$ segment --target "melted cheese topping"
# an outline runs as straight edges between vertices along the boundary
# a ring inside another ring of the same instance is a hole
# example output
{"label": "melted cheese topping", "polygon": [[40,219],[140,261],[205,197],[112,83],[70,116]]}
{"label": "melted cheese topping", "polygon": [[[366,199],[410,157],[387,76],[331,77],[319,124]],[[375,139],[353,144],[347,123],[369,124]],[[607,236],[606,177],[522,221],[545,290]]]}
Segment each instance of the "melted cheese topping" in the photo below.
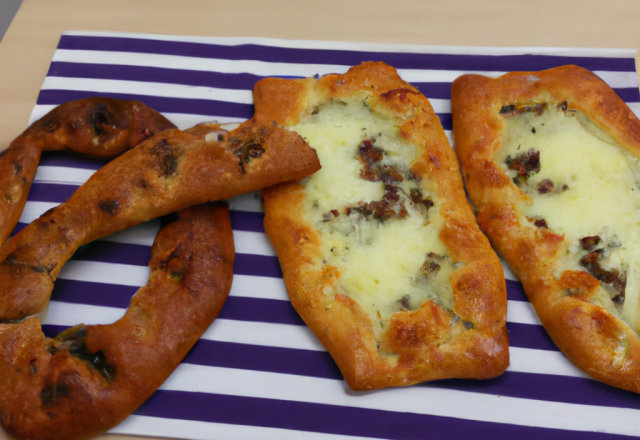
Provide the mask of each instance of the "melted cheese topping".
{"label": "melted cheese topping", "polygon": [[[557,277],[565,270],[586,270],[579,262],[588,252],[581,247],[580,239],[597,235],[602,239],[596,248],[603,250],[599,262],[604,270],[616,269],[621,273],[626,273],[625,300],[620,306],[613,302],[616,292],[604,285],[591,301],[602,306],[623,319],[636,331],[640,330],[639,317],[640,263],[640,189],[638,184],[639,168],[638,159],[630,154],[584,115],[576,111],[563,111],[552,107],[539,116],[534,113],[526,113],[506,119],[506,129],[503,145],[494,158],[514,178],[517,173],[506,166],[507,156],[515,157],[531,149],[540,151],[540,171],[530,173],[526,181],[519,184],[520,188],[531,197],[533,203],[523,210],[528,219],[544,219],[550,230],[565,235],[566,254],[557,270]],[[538,186],[548,178],[554,185],[549,192],[541,194]]]}
{"label": "melted cheese topping", "polygon": [[[390,120],[371,111],[364,100],[334,101],[318,106],[298,124],[287,128],[299,133],[318,154],[323,169],[302,181],[306,188],[306,206],[305,219],[323,236],[319,259],[325,264],[336,267],[341,274],[333,289],[327,288],[328,300],[337,291],[355,300],[377,324],[373,327],[378,331],[385,328],[389,317],[403,308],[416,309],[427,299],[432,299],[447,309],[452,310],[452,295],[449,278],[453,268],[446,248],[439,238],[441,226],[437,200],[433,200],[434,191],[428,191],[428,181],[419,183],[410,176],[409,165],[417,157],[417,147],[403,138],[399,131],[400,121]],[[385,197],[385,183],[381,181],[367,181],[360,176],[364,166],[358,151],[365,140],[373,140],[373,146],[385,152],[380,164],[392,168],[404,176],[404,180],[391,184],[399,188],[396,193],[406,210],[406,216],[377,219],[358,210],[368,203],[379,201]],[[436,204],[427,210],[422,204],[411,202],[410,193],[420,189],[423,199],[428,197]],[[438,266],[438,270],[428,271],[429,264]]]}

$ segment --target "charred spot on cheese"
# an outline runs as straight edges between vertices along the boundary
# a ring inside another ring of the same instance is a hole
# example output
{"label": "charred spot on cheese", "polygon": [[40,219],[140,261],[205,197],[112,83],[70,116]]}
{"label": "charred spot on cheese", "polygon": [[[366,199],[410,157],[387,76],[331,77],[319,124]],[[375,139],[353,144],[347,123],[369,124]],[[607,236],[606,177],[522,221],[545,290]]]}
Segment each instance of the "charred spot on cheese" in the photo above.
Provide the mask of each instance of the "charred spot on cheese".
{"label": "charred spot on cheese", "polygon": [[[524,172],[528,178],[518,186],[530,200],[523,206],[521,224],[539,228],[547,228],[565,239],[560,243],[562,256],[556,267],[556,277],[560,278],[565,271],[586,271],[599,280],[601,286],[583,297],[623,320],[636,331],[640,333],[640,196],[638,189],[640,181],[640,161],[586,115],[572,108],[567,101],[547,103],[543,112],[519,112],[503,119],[505,127],[500,147],[494,157],[494,162],[502,167],[503,171],[512,178],[521,179]],[[509,166],[507,158],[516,158],[524,152],[539,151],[539,163],[533,166],[524,158],[516,165]],[[539,167],[539,171],[532,173],[528,170]],[[535,125],[535,134],[530,128]]]}
{"label": "charred spot on cheese", "polygon": [[453,295],[449,278],[455,268],[439,235],[443,222],[438,210],[437,189],[427,178],[417,176],[411,167],[418,156],[418,146],[401,135],[402,120],[360,98],[309,103],[307,111],[297,124],[287,128],[300,134],[317,152],[323,168],[301,182],[305,188],[305,220],[316,229],[321,237],[318,264],[335,267],[340,275],[332,287],[326,290],[327,300],[332,302],[334,293],[344,294],[357,302],[373,321],[376,334],[386,330],[391,315],[420,308],[426,301],[433,301],[449,311],[453,310]]}

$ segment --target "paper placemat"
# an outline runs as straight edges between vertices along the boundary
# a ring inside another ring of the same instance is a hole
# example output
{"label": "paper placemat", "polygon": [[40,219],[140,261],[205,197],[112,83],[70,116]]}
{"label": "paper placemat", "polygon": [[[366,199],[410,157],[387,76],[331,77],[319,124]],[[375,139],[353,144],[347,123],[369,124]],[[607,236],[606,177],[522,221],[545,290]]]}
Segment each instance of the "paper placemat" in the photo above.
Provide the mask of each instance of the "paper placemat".
{"label": "paper placemat", "polygon": [[[448,438],[589,439],[619,438],[619,434],[640,436],[640,396],[599,383],[578,370],[554,347],[513,275],[506,267],[511,366],[501,377],[489,381],[449,380],[371,392],[353,392],[346,386],[334,362],[289,304],[277,258],[264,233],[260,195],[254,193],[229,200],[237,253],[231,294],[219,317],[163,386],[127,420],[110,432],[193,439],[341,439],[370,438],[401,439]],[[183,129],[204,121],[240,122],[253,116],[251,91],[256,81],[266,76],[297,77],[340,73],[363,61],[383,61],[397,68],[401,76],[420,90],[429,99],[451,139],[450,89],[452,81],[464,72],[496,76],[511,70],[540,70],[573,63],[591,70],[605,80],[638,115],[640,104],[634,50],[602,49],[445,47],[366,44],[245,38],[210,38],[87,32],[63,33],[31,117],[31,123],[62,102],[97,95],[140,100],[159,111]],[[121,317],[135,291],[147,282],[150,247],[160,222],[153,221],[92,243],[88,249],[71,259],[59,274],[43,329],[49,337],[76,323],[109,323]],[[68,198],[102,163],[60,153],[44,153],[18,229]]]}

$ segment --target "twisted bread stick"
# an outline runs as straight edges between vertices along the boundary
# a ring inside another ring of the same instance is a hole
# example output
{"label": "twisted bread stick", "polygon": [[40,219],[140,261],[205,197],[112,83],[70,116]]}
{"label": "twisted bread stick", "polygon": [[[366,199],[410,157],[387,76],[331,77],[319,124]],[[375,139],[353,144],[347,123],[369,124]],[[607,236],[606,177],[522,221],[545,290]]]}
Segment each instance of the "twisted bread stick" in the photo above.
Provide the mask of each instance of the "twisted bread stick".
{"label": "twisted bread stick", "polygon": [[206,206],[179,212],[179,220],[166,226],[158,233],[152,249],[151,272],[148,285],[139,290],[123,318],[110,325],[78,325],[63,332],[54,339],[45,338],[36,319],[32,317],[19,324],[0,324],[0,420],[9,434],[21,439],[73,440],[86,438],[111,428],[128,416],[161,385],[219,313],[230,290],[233,271],[234,250],[232,233],[227,207]]}
{"label": "twisted bread stick", "polygon": [[31,184],[35,176],[41,152],[46,151],[68,150],[84,155],[101,158],[114,157],[136,145],[146,138],[169,128],[174,128],[173,124],[154,110],[137,101],[124,101],[107,98],[97,97],[62,104],[34,123],[12,142],[8,150],[0,159],[0,188],[4,189],[4,194],[0,198],[0,243],[4,243],[15,227],[23,210]]}
{"label": "twisted bread stick", "polygon": [[68,201],[49,211],[10,239],[0,250],[0,320],[15,320],[40,312],[46,308],[54,282],[61,268],[78,247],[89,242],[143,222],[190,206],[227,198],[286,181],[302,178],[318,170],[320,165],[316,154],[299,135],[274,126],[270,120],[255,118],[229,133],[212,124],[200,125],[189,131],[168,130],[147,140],[109,163],[93,175]]}

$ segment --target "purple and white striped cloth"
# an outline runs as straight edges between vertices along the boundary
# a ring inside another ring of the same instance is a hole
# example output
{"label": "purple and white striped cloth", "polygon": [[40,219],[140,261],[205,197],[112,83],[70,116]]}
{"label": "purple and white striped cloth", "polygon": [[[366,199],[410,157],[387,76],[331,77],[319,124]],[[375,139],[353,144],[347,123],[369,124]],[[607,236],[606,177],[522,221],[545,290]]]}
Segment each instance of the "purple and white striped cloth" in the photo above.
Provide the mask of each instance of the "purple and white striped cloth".
{"label": "purple and white striped cloth", "polygon": [[[640,396],[593,381],[564,358],[543,330],[521,287],[506,267],[511,365],[503,376],[489,381],[445,380],[405,388],[365,392],[350,392],[333,361],[289,304],[276,256],[263,232],[261,201],[256,193],[229,200],[237,252],[232,292],[221,314],[166,383],[133,415],[110,432],[190,439],[442,439],[446,438],[601,439],[640,435]],[[302,77],[343,71],[365,60],[381,60],[397,68],[401,76],[422,91],[430,100],[450,138],[450,85],[459,74],[475,72],[495,76],[511,70],[539,70],[572,63],[595,71],[639,114],[640,98],[633,50],[599,49],[501,48],[443,47],[276,40],[251,38],[207,38],[105,33],[69,32],[62,35],[30,121],[34,121],[61,102],[97,95],[141,100],[184,128],[203,121],[238,122],[253,116],[251,93],[255,81],[267,76]],[[109,323],[121,317],[135,291],[147,282],[150,247],[160,222],[152,221],[93,243],[67,263],[56,284],[43,330],[50,336],[75,323]],[[66,200],[102,163],[59,153],[44,153],[19,229],[48,209]]]}

